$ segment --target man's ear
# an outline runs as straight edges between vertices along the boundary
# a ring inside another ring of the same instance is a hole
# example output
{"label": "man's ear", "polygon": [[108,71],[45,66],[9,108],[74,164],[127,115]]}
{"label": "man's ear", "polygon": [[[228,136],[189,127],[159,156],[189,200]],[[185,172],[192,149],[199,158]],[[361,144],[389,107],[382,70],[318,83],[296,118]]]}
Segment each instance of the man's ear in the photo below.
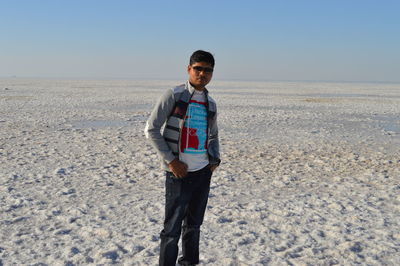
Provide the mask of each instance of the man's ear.
{"label": "man's ear", "polygon": [[190,63],[187,68],[187,71],[189,74],[191,67]]}

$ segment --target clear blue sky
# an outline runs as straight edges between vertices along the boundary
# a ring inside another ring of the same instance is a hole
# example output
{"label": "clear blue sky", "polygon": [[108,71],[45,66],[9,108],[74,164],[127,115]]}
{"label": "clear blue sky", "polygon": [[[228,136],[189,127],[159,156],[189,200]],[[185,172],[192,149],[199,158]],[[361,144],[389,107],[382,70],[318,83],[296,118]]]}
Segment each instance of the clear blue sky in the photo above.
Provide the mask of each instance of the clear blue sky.
{"label": "clear blue sky", "polygon": [[202,49],[212,52],[216,59],[215,79],[300,80],[355,81],[377,81],[400,82],[400,1],[340,0],[301,1],[207,0],[200,1],[182,0],[159,1],[151,0],[136,1],[108,0],[35,0],[0,0],[0,77],[57,77],[100,78],[185,79],[189,55],[195,50]]}

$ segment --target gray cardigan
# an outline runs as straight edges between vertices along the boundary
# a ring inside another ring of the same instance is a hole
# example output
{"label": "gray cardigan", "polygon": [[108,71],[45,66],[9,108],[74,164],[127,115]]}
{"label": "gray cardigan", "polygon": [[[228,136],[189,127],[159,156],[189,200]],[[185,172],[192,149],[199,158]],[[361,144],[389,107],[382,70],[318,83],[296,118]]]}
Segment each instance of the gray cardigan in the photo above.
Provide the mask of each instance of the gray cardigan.
{"label": "gray cardigan", "polygon": [[[161,160],[161,165],[164,170],[169,171],[168,164],[176,158],[179,158],[179,149],[181,130],[183,126],[186,113],[187,107],[195,89],[191,86],[189,81],[172,89],[167,90],[158,101],[155,106],[146,124],[145,131],[146,138],[149,139],[159,155]],[[208,95],[208,91],[205,89],[207,104],[206,103],[208,113],[207,124],[208,140],[207,138],[209,163],[213,165],[220,163],[219,144],[218,135],[216,102]]]}

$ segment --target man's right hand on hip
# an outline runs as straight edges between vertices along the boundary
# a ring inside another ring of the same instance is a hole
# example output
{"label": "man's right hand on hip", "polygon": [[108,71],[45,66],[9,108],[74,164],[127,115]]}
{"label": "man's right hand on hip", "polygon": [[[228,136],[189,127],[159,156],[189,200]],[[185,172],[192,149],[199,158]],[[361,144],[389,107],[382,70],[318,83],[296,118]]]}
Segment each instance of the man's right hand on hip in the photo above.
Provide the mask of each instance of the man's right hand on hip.
{"label": "man's right hand on hip", "polygon": [[177,159],[175,159],[168,164],[170,170],[171,170],[175,177],[180,178],[182,178],[186,176],[187,174],[187,168],[188,168],[186,164],[182,162]]}

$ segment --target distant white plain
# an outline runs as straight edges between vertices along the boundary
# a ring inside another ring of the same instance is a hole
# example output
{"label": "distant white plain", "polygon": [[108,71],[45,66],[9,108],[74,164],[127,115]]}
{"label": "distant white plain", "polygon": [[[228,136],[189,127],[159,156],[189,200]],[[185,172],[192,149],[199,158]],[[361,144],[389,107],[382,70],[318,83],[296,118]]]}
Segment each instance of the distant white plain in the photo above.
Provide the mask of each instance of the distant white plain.
{"label": "distant white plain", "polygon": [[[209,202],[201,237],[201,265],[400,265],[400,84],[261,82],[215,82],[210,83],[209,90],[218,103],[222,164],[213,176]],[[160,170],[156,152],[144,138],[144,124],[154,104],[163,91],[184,82],[164,81],[116,81],[1,79],[0,87],[0,265],[105,265],[113,263],[120,265],[156,265],[158,261],[159,233],[162,228],[164,201],[164,173]]]}

